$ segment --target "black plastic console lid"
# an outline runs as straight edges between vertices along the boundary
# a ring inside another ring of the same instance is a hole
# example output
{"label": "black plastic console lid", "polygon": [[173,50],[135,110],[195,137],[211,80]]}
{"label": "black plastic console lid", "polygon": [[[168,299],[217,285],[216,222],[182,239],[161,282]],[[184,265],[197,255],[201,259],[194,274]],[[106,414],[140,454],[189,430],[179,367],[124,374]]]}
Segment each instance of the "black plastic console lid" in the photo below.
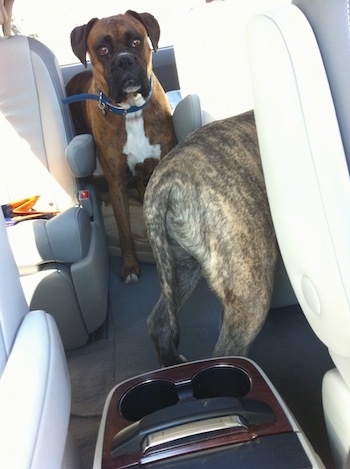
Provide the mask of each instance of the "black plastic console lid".
{"label": "black plastic console lid", "polygon": [[242,424],[241,431],[248,431],[251,425],[265,424],[275,421],[275,416],[271,408],[265,403],[261,401],[248,399],[238,399],[230,397],[219,397],[217,398],[201,399],[184,402],[159,410],[144,417],[140,420],[130,425],[121,431],[114,437],[111,450],[114,458],[125,454],[129,454],[140,451],[142,447],[142,443],[147,436],[154,433],[193,422],[205,420],[217,417],[230,416],[234,415],[240,417]]}

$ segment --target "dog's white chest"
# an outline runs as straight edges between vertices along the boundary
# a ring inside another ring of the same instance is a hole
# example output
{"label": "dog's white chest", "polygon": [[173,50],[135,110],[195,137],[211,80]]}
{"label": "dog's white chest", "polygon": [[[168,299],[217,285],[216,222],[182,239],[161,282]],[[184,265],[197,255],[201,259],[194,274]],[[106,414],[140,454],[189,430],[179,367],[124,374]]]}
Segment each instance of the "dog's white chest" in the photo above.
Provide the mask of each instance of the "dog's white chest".
{"label": "dog's white chest", "polygon": [[126,143],[123,149],[123,153],[127,156],[127,160],[130,171],[133,173],[136,164],[142,162],[147,158],[151,158],[160,159],[161,151],[160,144],[151,145],[148,138],[146,137],[144,127],[144,122],[141,110],[137,112],[126,116],[126,128],[127,138]]}

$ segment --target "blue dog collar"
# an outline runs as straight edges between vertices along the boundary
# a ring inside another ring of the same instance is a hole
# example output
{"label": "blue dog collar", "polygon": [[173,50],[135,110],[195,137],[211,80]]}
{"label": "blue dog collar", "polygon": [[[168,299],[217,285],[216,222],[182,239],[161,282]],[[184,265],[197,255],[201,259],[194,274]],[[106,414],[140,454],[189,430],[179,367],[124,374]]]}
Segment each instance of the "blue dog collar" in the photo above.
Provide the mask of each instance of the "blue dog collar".
{"label": "blue dog collar", "polygon": [[152,96],[153,92],[153,80],[151,76],[150,81],[151,90],[144,104],[140,106],[132,106],[126,110],[122,107],[113,105],[108,98],[104,95],[102,91],[99,91],[99,94],[95,94],[83,93],[70,96],[63,98],[62,101],[63,104],[69,104],[82,101],[89,100],[93,100],[98,101],[98,106],[103,113],[106,109],[115,114],[124,115],[142,110],[149,102]]}

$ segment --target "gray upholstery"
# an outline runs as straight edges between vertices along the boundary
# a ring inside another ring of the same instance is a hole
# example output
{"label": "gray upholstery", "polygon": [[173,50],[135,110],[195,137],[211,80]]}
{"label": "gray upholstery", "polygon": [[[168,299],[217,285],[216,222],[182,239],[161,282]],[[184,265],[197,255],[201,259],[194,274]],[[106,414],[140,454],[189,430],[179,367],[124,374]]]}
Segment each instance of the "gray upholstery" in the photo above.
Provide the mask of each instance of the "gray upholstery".
{"label": "gray upholstery", "polygon": [[[316,5],[312,0],[294,0],[293,3],[303,12],[312,28],[316,38],[328,80],[343,146],[348,168],[350,170],[350,98],[349,87],[350,65],[350,25],[349,10],[350,6],[348,0],[318,0]],[[346,347],[340,345],[336,352],[332,345],[329,350],[337,367],[327,372],[323,380],[322,395],[325,417],[328,433],[334,457],[337,467],[349,467],[350,461],[350,426],[348,422],[348,416],[350,412],[350,354]],[[340,333],[340,330],[347,330],[347,326],[343,318],[344,314],[350,316],[350,306],[346,308],[338,308],[334,315],[334,328],[333,335],[339,338],[339,344],[343,340],[350,341],[350,332]],[[338,216],[348,218],[349,208],[347,204],[346,192],[344,193],[344,204],[337,204]],[[345,273],[340,266],[340,281],[344,286],[346,294],[348,294],[350,285]],[[329,174],[329,180],[339,181],[339,186],[336,190],[341,192],[343,188],[335,171]],[[345,251],[340,254],[349,264],[349,257]],[[335,250],[341,249],[341,243],[334,241],[337,245]],[[329,220],[332,230],[334,226],[334,221]],[[331,162],[333,158],[332,152],[329,156]],[[336,251],[332,256],[337,259]],[[342,171],[347,175],[346,168]],[[325,343],[329,343],[328,337]],[[348,243],[349,238],[344,242]]]}
{"label": "gray upholstery", "polygon": [[66,157],[73,174],[77,178],[84,178],[89,176],[95,172],[96,168],[96,158],[95,147],[92,135],[88,134],[82,134],[76,136],[68,145],[66,152]]}
{"label": "gray upholstery", "polygon": [[315,34],[323,61],[335,107],[344,147],[349,167],[350,167],[350,97],[349,88],[350,66],[350,48],[349,31],[350,27],[349,12],[349,0],[317,0],[317,4],[312,0],[293,0],[293,2],[304,14],[307,18]]}
{"label": "gray upholstery", "polygon": [[[36,266],[42,263],[55,262],[70,264],[81,261],[87,255],[91,241],[91,225],[90,220],[86,212],[78,207],[71,207],[59,215],[48,220],[40,219],[23,223],[19,223],[13,227],[9,228],[11,246],[13,250],[19,269],[24,273],[28,272],[28,268]],[[25,244],[22,240],[26,240]]]}
{"label": "gray upholstery", "polygon": [[0,211],[0,256],[1,260],[0,265],[1,276],[0,289],[0,325],[1,329],[0,338],[0,377],[3,373],[12,348],[18,329],[25,315],[28,311],[28,307],[24,297],[18,275],[18,271],[12,255],[4,225],[4,221],[2,211]]}
{"label": "gray upholstery", "polygon": [[55,469],[78,469],[82,467],[75,442],[68,433],[68,428],[70,413],[70,383],[65,355],[57,327],[52,317],[43,311],[29,311],[22,290],[17,268],[9,245],[2,212],[0,211],[0,281],[0,466],[5,468],[20,469],[41,469],[45,467]]}
{"label": "gray upholstery", "polygon": [[[62,104],[61,99],[65,94],[60,70],[52,52],[38,41],[22,36],[0,38],[0,59],[4,72],[0,76],[0,124],[3,149],[0,158],[0,204],[7,204],[26,197],[40,196],[34,208],[39,211],[59,212],[54,218],[24,221],[8,228],[11,245],[21,276],[21,281],[27,301],[31,309],[44,309],[54,316],[59,328],[65,349],[69,350],[86,344],[90,335],[105,322],[107,310],[108,288],[108,255],[101,209],[95,189],[84,180],[93,173],[96,166],[95,149],[92,137],[88,135],[73,138],[73,130],[68,107]],[[83,204],[79,204],[79,192],[82,188],[90,194]]]}
{"label": "gray upholstery", "polygon": [[202,123],[201,108],[199,98],[196,94],[188,95],[184,98],[177,104],[173,113],[173,122],[176,134],[177,140],[179,143],[182,140],[190,133],[201,127]]}
{"label": "gray upholstery", "polygon": [[340,468],[348,467],[350,459],[350,315],[350,235],[349,212],[350,203],[349,152],[349,67],[350,61],[349,2],[344,0],[320,1],[298,0],[285,8],[268,11],[255,16],[248,26],[248,40],[258,135],[267,190],[276,234],[288,274],[301,307],[315,333],[327,347],[336,367],[325,374],[322,385],[322,396],[325,420],[336,466]]}

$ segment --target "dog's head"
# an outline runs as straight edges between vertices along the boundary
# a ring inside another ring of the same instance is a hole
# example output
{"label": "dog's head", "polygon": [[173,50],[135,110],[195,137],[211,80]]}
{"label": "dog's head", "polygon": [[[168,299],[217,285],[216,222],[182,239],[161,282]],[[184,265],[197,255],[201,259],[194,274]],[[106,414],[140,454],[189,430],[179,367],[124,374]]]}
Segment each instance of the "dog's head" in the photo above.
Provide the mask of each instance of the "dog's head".
{"label": "dog's head", "polygon": [[150,13],[137,13],[128,9],[127,13],[101,19],[93,18],[85,25],[76,27],[71,33],[71,43],[73,52],[86,67],[86,54],[90,56],[96,86],[118,104],[123,102],[129,94],[140,93],[145,98],[150,94],[150,76],[152,72],[152,66],[151,49],[148,38],[149,38],[155,51],[157,51],[160,34],[160,29],[157,21]]}

